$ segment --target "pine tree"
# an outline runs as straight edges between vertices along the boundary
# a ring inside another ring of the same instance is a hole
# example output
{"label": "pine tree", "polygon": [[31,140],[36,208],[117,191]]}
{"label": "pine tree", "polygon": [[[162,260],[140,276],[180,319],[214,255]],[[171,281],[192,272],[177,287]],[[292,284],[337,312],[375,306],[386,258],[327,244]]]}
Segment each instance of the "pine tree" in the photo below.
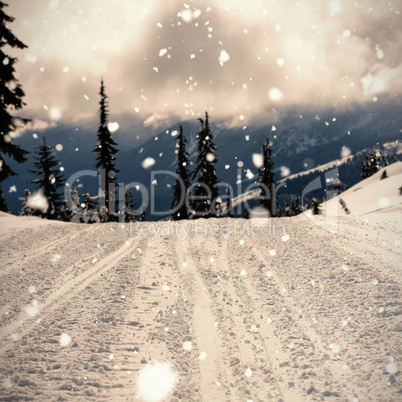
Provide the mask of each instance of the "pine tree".
{"label": "pine tree", "polygon": [[188,163],[188,155],[186,151],[186,139],[183,133],[183,129],[181,124],[179,124],[179,134],[177,137],[178,143],[176,147],[177,151],[178,166],[176,172],[177,175],[175,184],[173,189],[174,197],[171,206],[171,211],[172,219],[175,220],[188,219],[189,215],[187,198],[188,196],[188,189],[191,185],[187,169]]}
{"label": "pine tree", "polygon": [[297,215],[303,212],[303,208],[301,202],[299,194],[296,194],[296,197],[293,205],[292,212],[293,210],[293,215]]}
{"label": "pine tree", "polygon": [[322,214],[322,211],[319,203],[317,199],[316,198],[312,198],[311,201],[312,214],[315,215]]}
{"label": "pine tree", "polygon": [[132,189],[127,190],[126,188],[125,192],[124,201],[124,208],[125,222],[134,222],[136,217],[135,216],[134,196],[133,191]]}
{"label": "pine tree", "polygon": [[104,187],[103,189],[104,193],[100,195],[100,214],[106,215],[102,217],[104,221],[111,220],[115,211],[111,207],[115,199],[114,188],[111,184],[116,182],[118,171],[115,166],[115,155],[118,151],[116,147],[117,145],[113,139],[110,131],[108,128],[108,123],[107,96],[102,78],[100,91],[99,93],[101,97],[100,104],[100,123],[96,138],[98,138],[96,147],[93,151],[98,153],[96,167],[102,171],[101,174],[104,174]]}
{"label": "pine tree", "polygon": [[196,217],[203,217],[216,216],[217,212],[218,186],[218,180],[215,167],[217,160],[215,154],[216,148],[213,141],[213,137],[208,118],[208,114],[206,111],[205,116],[205,121],[199,119],[201,125],[201,129],[197,136],[198,144],[198,155],[196,167],[193,176],[194,179],[198,173],[198,181],[194,193],[195,199],[193,203],[194,212]]}
{"label": "pine tree", "polygon": [[233,218],[234,215],[233,214],[232,195],[232,190],[230,185],[227,185],[226,189],[227,201],[227,215],[228,217]]}
{"label": "pine tree", "polygon": [[84,210],[83,219],[85,223],[93,223],[97,221],[97,213],[95,209],[95,204],[92,197],[87,190],[84,195]]}
{"label": "pine tree", "polygon": [[339,200],[339,201],[343,210],[344,210],[346,214],[350,214],[350,210],[348,209],[346,204],[344,200],[342,199]]}
{"label": "pine tree", "polygon": [[10,213],[10,209],[8,207],[5,199],[3,195],[2,187],[0,185],[0,211],[7,212],[5,213]]}
{"label": "pine tree", "polygon": [[375,174],[379,170],[382,165],[385,166],[388,164],[388,159],[387,155],[385,155],[380,151],[375,148],[370,150],[366,150],[363,156],[362,162],[361,173],[361,178],[364,179],[369,177]]}
{"label": "pine tree", "polygon": [[[0,183],[10,177],[16,174],[6,162],[4,158],[6,156],[13,159],[18,163],[26,162],[28,152],[22,149],[20,146],[13,143],[13,138],[17,129],[25,125],[30,120],[14,117],[10,113],[23,108],[24,104],[22,100],[25,95],[20,84],[14,76],[15,71],[14,64],[19,60],[7,55],[3,51],[3,47],[7,45],[13,48],[23,49],[27,46],[17,39],[7,27],[8,23],[13,22],[14,18],[5,14],[3,10],[7,5],[0,1]],[[0,205],[0,210],[4,210],[8,209],[3,199]]]}
{"label": "pine tree", "polygon": [[145,221],[145,217],[147,212],[148,204],[148,200],[149,199],[145,200],[140,213],[139,221],[141,222]]}
{"label": "pine tree", "polygon": [[30,203],[31,193],[29,189],[25,189],[24,194],[23,202],[22,203],[22,207],[20,212],[20,216],[31,216],[32,214],[32,208],[30,207]]}
{"label": "pine tree", "polygon": [[362,158],[361,173],[361,178],[364,179],[370,176],[370,156],[368,150],[366,150]]}
{"label": "pine tree", "polygon": [[285,194],[285,199],[284,204],[285,206],[284,211],[284,215],[287,216],[292,216],[292,213],[291,208],[289,204],[289,198],[288,194]]}
{"label": "pine tree", "polygon": [[334,182],[334,189],[336,192],[339,197],[339,194],[343,191],[343,187],[341,181],[339,179],[335,179]]}
{"label": "pine tree", "polygon": [[388,178],[388,175],[386,170],[384,170],[380,178],[380,180],[382,180]]}
{"label": "pine tree", "polygon": [[70,207],[71,211],[71,222],[73,222],[77,223],[81,222],[82,210],[80,203],[80,197],[77,189],[74,187],[71,192],[71,203]]}
{"label": "pine tree", "polygon": [[43,144],[38,147],[34,165],[37,170],[31,172],[40,177],[31,182],[38,184],[41,191],[47,202],[47,206],[46,210],[43,210],[41,216],[50,219],[60,219],[61,215],[61,208],[63,204],[62,200],[62,194],[58,193],[60,188],[64,187],[63,177],[57,167],[59,163],[54,155],[55,151],[51,146],[47,145],[45,137],[43,140]]}
{"label": "pine tree", "polygon": [[272,206],[273,198],[272,190],[275,184],[274,176],[274,172],[273,168],[274,164],[271,159],[272,151],[270,147],[269,137],[264,145],[263,143],[263,153],[262,151],[263,163],[259,170],[259,186],[261,191],[260,194],[259,205],[265,208],[270,214],[270,216],[273,216]]}

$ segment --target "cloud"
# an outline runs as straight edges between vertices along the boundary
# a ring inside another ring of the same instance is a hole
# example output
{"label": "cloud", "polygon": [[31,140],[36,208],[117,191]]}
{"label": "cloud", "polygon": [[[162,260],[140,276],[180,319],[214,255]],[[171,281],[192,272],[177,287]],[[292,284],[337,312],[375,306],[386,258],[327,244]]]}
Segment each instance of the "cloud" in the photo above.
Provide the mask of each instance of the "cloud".
{"label": "cloud", "polygon": [[[224,0],[217,2],[196,0],[185,6],[179,1],[146,0],[108,1],[53,2],[50,9],[48,0],[27,1],[14,0],[6,12],[17,18],[10,28],[30,49],[18,52],[17,74],[26,94],[27,112],[41,120],[52,120],[51,110],[60,112],[59,120],[67,121],[96,116],[98,109],[100,75],[104,76],[111,114],[139,114],[144,120],[159,116],[177,115],[183,118],[200,115],[207,109],[217,117],[228,118],[239,123],[268,112],[298,106],[316,108],[331,106],[346,107],[351,104],[370,101],[372,92],[394,96],[402,91],[401,74],[402,32],[401,13],[386,2],[344,0],[297,2],[288,0],[272,2],[256,1]],[[26,60],[25,53],[31,56]]]}
{"label": "cloud", "polygon": [[39,131],[41,132],[46,130],[50,128],[56,127],[56,122],[50,122],[50,123],[43,120],[37,119],[33,119],[33,120],[27,123],[21,127],[16,130],[13,135],[13,138],[17,138],[21,136],[24,132],[29,131]]}

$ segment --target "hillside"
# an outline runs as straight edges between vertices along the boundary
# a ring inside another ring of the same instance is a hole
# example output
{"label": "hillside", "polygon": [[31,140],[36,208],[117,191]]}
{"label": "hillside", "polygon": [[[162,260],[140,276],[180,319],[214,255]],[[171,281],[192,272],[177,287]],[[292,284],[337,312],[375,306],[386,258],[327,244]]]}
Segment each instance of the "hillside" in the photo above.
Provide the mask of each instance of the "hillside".
{"label": "hillside", "polygon": [[[399,209],[402,203],[402,194],[399,188],[402,187],[402,162],[398,162],[381,169],[374,175],[360,182],[340,195],[340,197],[346,204],[351,214],[360,215],[368,214],[377,211],[383,211]],[[338,201],[336,198],[323,204],[323,209],[332,207],[332,205]],[[382,180],[380,179],[385,170],[388,177]],[[342,208],[339,208],[341,214],[347,214]]]}

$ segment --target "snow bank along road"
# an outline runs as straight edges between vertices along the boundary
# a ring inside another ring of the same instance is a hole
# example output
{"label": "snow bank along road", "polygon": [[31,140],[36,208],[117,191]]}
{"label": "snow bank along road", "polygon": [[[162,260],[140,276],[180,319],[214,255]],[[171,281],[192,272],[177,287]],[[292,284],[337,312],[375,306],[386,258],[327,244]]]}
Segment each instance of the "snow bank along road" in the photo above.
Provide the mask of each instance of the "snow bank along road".
{"label": "snow bank along road", "polygon": [[401,213],[395,211],[358,217],[343,217],[338,235],[329,234],[301,216],[272,220],[270,228],[263,228],[260,221],[236,219],[204,220],[181,223],[144,223],[122,228],[116,224],[94,225],[53,225],[8,231],[1,236],[0,305],[0,400],[103,400],[272,401],[336,400],[341,401],[396,401],[402,398],[401,368],[402,364],[401,339]]}

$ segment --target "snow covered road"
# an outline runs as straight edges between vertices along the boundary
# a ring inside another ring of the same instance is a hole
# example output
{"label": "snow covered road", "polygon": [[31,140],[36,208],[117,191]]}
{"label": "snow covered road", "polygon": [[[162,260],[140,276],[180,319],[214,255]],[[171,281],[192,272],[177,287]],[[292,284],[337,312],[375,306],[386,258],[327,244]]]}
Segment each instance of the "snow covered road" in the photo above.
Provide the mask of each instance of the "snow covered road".
{"label": "snow covered road", "polygon": [[128,400],[281,401],[325,400],[350,401],[396,401],[402,396],[400,369],[402,363],[401,248],[401,212],[393,212],[341,218],[340,233],[333,235],[314,225],[303,216],[272,220],[269,226],[258,220],[226,219],[193,221],[182,223],[144,223],[121,227],[117,224],[91,225],[60,224],[5,231],[1,235],[0,262],[0,400]]}

